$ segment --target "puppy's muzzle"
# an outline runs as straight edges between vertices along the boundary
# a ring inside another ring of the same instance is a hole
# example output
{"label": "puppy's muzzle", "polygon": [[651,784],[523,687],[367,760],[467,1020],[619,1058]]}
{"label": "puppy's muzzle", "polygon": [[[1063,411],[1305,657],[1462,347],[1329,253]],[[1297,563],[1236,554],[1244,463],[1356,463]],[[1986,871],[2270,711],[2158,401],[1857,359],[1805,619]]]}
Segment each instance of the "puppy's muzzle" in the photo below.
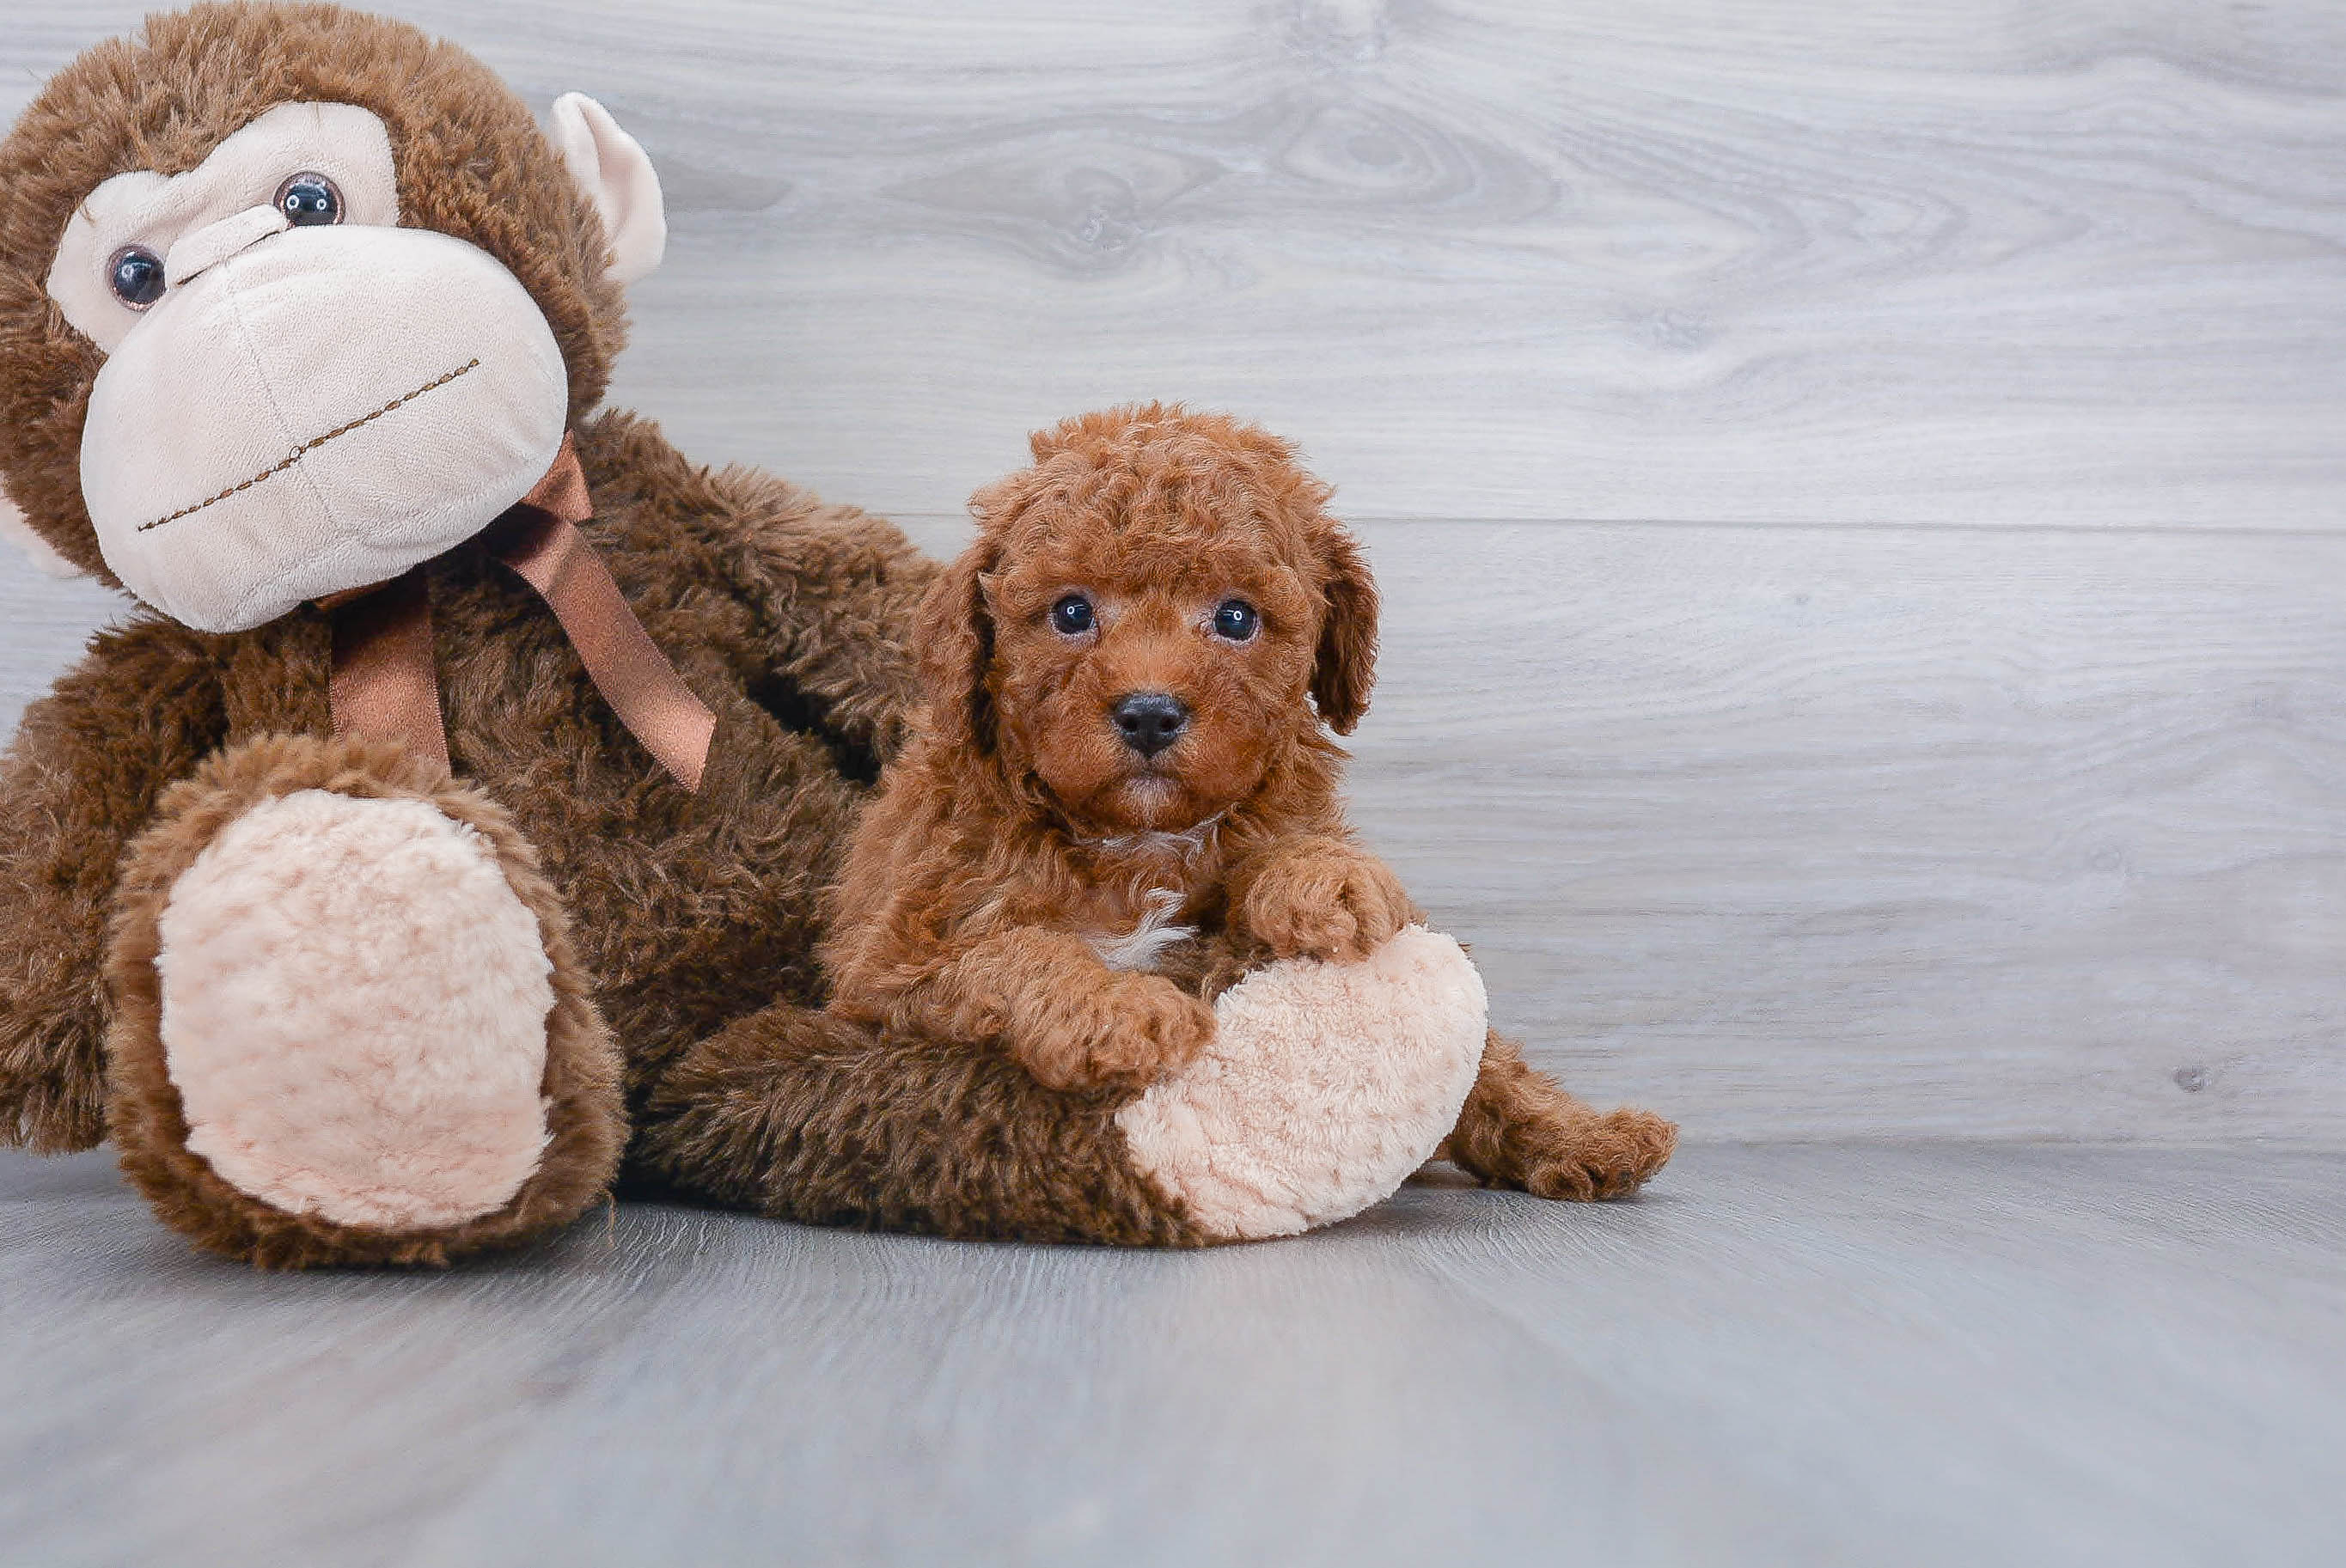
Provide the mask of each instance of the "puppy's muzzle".
{"label": "puppy's muzzle", "polygon": [[1190,717],[1189,709],[1171,694],[1155,692],[1129,694],[1120,698],[1111,707],[1110,717],[1124,743],[1145,758],[1152,758],[1176,742],[1186,728]]}

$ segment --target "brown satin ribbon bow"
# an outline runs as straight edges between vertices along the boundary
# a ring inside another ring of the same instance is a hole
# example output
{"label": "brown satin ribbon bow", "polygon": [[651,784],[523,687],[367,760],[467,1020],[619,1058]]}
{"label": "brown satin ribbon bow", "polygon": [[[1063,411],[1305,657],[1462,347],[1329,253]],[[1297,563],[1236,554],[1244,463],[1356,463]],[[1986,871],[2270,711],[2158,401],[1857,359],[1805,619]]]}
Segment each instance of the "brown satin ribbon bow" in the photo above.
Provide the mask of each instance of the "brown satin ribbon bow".
{"label": "brown satin ribbon bow", "polygon": [[[580,657],[596,687],[623,724],[688,791],[699,788],[715,725],[714,714],[691,691],[630,609],[601,558],[576,525],[593,516],[589,491],[570,435],[566,434],[553,466],[532,491],[473,542],[517,574],[545,600]],[[423,565],[379,586],[320,602],[332,616],[333,641],[330,703],[335,734],[396,739],[447,769],[449,759],[434,658],[429,589]]]}

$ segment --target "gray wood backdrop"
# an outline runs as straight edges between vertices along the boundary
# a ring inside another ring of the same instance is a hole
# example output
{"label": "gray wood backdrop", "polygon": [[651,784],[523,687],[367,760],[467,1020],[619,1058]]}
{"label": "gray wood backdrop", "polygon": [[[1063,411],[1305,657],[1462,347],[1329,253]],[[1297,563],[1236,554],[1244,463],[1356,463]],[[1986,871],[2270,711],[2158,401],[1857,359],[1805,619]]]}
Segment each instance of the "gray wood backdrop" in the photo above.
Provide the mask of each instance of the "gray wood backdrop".
{"label": "gray wood backdrop", "polygon": [[[1026,429],[1109,401],[1161,395],[1237,409],[1302,441],[1369,545],[1389,596],[1384,676],[1352,776],[1363,828],[1485,963],[1499,1015],[1586,1093],[1665,1107],[1698,1137],[1956,1136],[2346,1142],[2346,8],[2326,1],[2071,0],[1950,6],[1934,0],[1536,0],[753,5],[456,0],[388,6],[466,43],[541,107],[571,87],[597,95],[663,168],[673,229],[668,264],[636,293],[638,330],[615,399],[657,414],[696,456],[762,463],[954,547],[967,492],[1021,461]],[[113,610],[104,596],[0,563],[0,726]],[[136,22],[139,4],[4,0],[0,115],[82,46]]]}

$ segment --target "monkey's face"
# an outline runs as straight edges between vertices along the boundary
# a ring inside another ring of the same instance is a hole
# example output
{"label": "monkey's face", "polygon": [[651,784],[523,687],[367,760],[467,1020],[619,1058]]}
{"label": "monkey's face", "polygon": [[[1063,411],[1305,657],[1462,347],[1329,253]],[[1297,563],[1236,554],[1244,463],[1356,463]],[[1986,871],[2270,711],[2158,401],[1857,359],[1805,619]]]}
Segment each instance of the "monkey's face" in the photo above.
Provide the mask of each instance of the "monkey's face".
{"label": "monkey's face", "polygon": [[557,99],[550,137],[480,63],[403,24],[321,6],[238,5],[151,17],[142,37],[97,46],[56,76],[0,148],[0,531],[16,518],[70,566],[106,573],[178,621],[212,632],[252,627],[310,600],[379,583],[474,535],[547,474],[567,426],[598,398],[624,330],[620,288],[656,266],[666,234],[658,184],[639,147],[588,98]]}
{"label": "monkey's face", "polygon": [[400,227],[395,168],[384,127],[372,112],[346,105],[282,104],[225,139],[199,167],[173,177],[133,170],[105,180],[69,222],[47,285],[66,318],[108,352],[91,393],[81,444],[82,493],[107,565],[134,593],[184,624],[218,632],[260,625],[310,599],[383,580],[464,540],[529,491],[556,457],[566,422],[568,377],[545,315],[513,275],[484,251],[446,234]]}

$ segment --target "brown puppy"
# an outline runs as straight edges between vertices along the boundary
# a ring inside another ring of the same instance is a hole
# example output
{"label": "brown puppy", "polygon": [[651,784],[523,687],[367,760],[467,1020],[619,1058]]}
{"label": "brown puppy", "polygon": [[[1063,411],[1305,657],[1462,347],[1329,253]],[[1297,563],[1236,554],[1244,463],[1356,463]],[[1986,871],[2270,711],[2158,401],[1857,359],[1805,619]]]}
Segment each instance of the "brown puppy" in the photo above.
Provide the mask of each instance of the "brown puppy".
{"label": "brown puppy", "polygon": [[[1375,651],[1377,593],[1356,545],[1324,508],[1330,494],[1276,437],[1223,417],[1152,404],[1085,415],[1034,438],[1035,464],[974,498],[980,537],[928,594],[918,633],[929,708],[861,823],[832,903],[825,952],[835,1012],[898,1033],[998,1046],[1052,1089],[1128,1088],[1190,1061],[1214,1035],[1213,997],[1249,972],[1279,958],[1359,959],[1420,916],[1392,872],[1352,841],[1336,795],[1343,753],[1324,732],[1350,733],[1367,706]],[[1595,1198],[1633,1192],[1671,1153],[1672,1125],[1638,1110],[1598,1115],[1525,1065],[1515,1045],[1494,1033],[1445,1155],[1481,1180],[1554,1197]]]}

